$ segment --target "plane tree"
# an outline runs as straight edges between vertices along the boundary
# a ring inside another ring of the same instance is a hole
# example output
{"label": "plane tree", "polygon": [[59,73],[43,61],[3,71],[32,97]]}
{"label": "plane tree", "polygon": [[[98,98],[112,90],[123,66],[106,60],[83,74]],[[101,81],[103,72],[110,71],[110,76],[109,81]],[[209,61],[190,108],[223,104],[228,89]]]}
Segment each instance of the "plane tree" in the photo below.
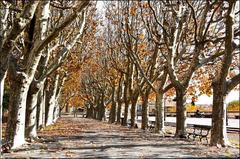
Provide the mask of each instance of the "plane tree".
{"label": "plane tree", "polygon": [[[36,11],[33,16],[29,23],[23,30],[24,30],[23,34],[15,35],[20,37],[16,40],[12,40],[14,47],[9,58],[9,70],[8,68],[10,83],[11,81],[11,95],[9,105],[9,115],[7,127],[7,140],[13,141],[13,149],[21,145],[25,142],[25,117],[26,109],[27,93],[34,78],[35,74],[37,70],[37,67],[44,52],[43,50],[53,41],[58,37],[60,32],[64,30],[65,27],[70,25],[78,16],[77,12],[82,12],[89,2],[87,1],[75,3],[70,7],[76,6],[77,10],[74,12],[69,11],[68,15],[66,14],[65,18],[59,23],[54,26],[54,29],[48,30],[48,19],[50,10],[50,1],[41,1],[43,2],[36,1],[30,2],[27,3],[30,5],[37,2],[37,6]],[[4,60],[9,57],[3,57]],[[28,10],[32,8],[28,6]],[[14,37],[14,35],[10,35],[8,36]]]}

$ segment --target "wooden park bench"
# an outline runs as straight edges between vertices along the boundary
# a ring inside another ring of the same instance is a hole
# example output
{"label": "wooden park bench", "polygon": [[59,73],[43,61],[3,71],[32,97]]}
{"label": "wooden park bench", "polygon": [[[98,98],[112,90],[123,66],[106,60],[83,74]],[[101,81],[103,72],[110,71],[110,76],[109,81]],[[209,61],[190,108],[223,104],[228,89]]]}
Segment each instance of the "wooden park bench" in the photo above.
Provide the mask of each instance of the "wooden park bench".
{"label": "wooden park bench", "polygon": [[195,138],[199,137],[200,143],[204,137],[205,138],[208,144],[208,136],[211,129],[211,126],[201,125],[193,125],[193,130],[192,132],[188,132],[188,136],[187,136],[190,140],[191,135],[194,141],[195,139]]}

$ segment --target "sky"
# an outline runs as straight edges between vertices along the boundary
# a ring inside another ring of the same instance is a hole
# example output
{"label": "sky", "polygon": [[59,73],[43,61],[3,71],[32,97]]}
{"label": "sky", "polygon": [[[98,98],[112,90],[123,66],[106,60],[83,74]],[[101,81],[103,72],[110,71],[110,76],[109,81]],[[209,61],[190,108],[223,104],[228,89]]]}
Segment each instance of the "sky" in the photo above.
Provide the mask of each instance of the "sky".
{"label": "sky", "polygon": [[[211,95],[210,97],[206,95],[203,95],[197,98],[199,99],[195,102],[197,106],[198,105],[206,104],[209,105],[207,104],[212,104],[212,101],[213,99]],[[239,100],[240,94],[240,92],[238,91],[232,91],[227,95],[226,99],[226,103],[228,103],[235,100]]]}
{"label": "sky", "polygon": [[98,12],[102,12],[104,8],[104,1],[97,1],[97,8]]}

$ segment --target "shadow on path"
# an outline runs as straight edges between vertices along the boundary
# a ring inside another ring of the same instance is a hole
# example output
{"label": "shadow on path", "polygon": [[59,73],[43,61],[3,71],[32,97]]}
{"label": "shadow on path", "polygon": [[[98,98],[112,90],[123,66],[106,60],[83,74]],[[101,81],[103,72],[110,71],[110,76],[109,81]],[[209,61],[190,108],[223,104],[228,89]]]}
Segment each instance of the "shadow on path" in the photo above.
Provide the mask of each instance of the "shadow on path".
{"label": "shadow on path", "polygon": [[13,157],[30,158],[200,158],[211,158],[232,157],[234,158],[239,157],[237,149],[221,149],[212,148],[187,140],[182,140],[171,137],[164,138],[159,135],[137,129],[130,129],[119,125],[109,124],[90,119],[80,118],[73,118],[69,116],[63,116],[56,124],[50,127],[39,133],[40,138],[38,142],[28,144],[19,149],[14,152],[4,155],[3,157],[15,158]]}

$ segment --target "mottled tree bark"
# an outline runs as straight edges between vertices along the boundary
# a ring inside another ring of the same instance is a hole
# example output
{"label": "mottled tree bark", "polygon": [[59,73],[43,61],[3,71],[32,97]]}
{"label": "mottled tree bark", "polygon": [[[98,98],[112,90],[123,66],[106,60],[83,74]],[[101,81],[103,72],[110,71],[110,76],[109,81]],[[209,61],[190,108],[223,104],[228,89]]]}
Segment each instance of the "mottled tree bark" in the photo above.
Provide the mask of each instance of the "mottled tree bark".
{"label": "mottled tree bark", "polygon": [[164,113],[163,98],[163,91],[158,91],[156,94],[156,100],[155,102],[156,112],[155,116],[156,114],[156,119],[155,132],[158,133],[160,132],[164,134],[165,133],[164,120],[164,115],[165,111]]}
{"label": "mottled tree bark", "polygon": [[212,118],[212,124],[211,139],[210,143],[215,146],[218,145],[225,146],[229,145],[228,138],[227,139],[226,121],[226,105],[225,100],[226,96],[224,92],[224,87],[226,86],[218,83],[213,83],[213,87],[212,85],[213,91],[213,99]]}
{"label": "mottled tree bark", "polygon": [[26,74],[13,72],[10,71],[11,75],[11,89],[9,107],[9,114],[7,126],[6,131],[6,140],[9,141],[13,141],[13,145],[12,148],[16,148],[25,143],[25,127],[26,107],[27,95],[30,84],[30,82],[29,78]]}
{"label": "mottled tree bark", "polygon": [[123,79],[122,81],[123,76],[122,75],[119,81],[117,93],[117,123],[120,123],[121,121],[121,114],[122,110],[123,96],[122,98],[123,92],[122,93],[123,89],[123,87],[122,89],[123,85]]}
{"label": "mottled tree bark", "polygon": [[87,106],[86,118],[94,118],[94,110],[93,106],[94,108],[93,104],[89,104],[89,106]]}
{"label": "mottled tree bark", "polygon": [[128,125],[127,124],[128,116],[129,103],[128,94],[128,83],[129,82],[125,83],[124,90],[124,96],[123,94],[124,102],[124,116],[123,120],[121,124],[124,126]]}
{"label": "mottled tree bark", "polygon": [[69,104],[67,103],[65,107],[65,112],[68,113],[69,113]]}
{"label": "mottled tree bark", "polygon": [[105,111],[104,98],[104,93],[102,93],[99,100],[99,104],[97,106],[97,120],[98,120],[102,121],[105,115]]}
{"label": "mottled tree bark", "polygon": [[[1,8],[0,15],[0,48],[2,48],[3,42],[6,36],[6,30],[8,25],[7,24],[7,20],[9,13],[10,9],[9,11],[10,4],[8,2],[4,1],[0,4]],[[7,63],[4,63],[2,64],[6,66],[5,68],[0,67],[0,146],[2,146],[2,127],[3,109],[3,100],[4,88],[5,76],[6,78]],[[2,60],[6,60],[6,62],[9,60],[5,59],[0,59]],[[4,7],[1,6],[4,5]]]}
{"label": "mottled tree bark", "polygon": [[[7,26],[7,19],[9,14],[9,10],[10,4],[9,4],[5,2],[2,2],[3,4],[6,3],[6,5],[1,11],[0,37],[0,89],[0,114],[1,118],[0,123],[1,130],[0,131],[0,143],[2,140],[2,106],[4,87],[4,83],[6,74],[8,67],[9,59],[11,52],[14,47],[13,43],[20,34],[30,22],[33,17],[39,1],[32,1],[27,5],[25,6],[22,12],[19,17],[14,19],[13,25],[8,33]],[[15,136],[20,139],[19,140],[20,144],[16,144],[16,139],[13,143],[14,147],[15,147],[25,142],[23,138],[19,136],[24,135],[24,134],[14,132],[16,131],[12,129],[10,130],[6,130],[12,133],[8,135],[7,136],[7,140],[13,140],[14,136]],[[13,113],[16,114],[14,109],[18,109],[16,108],[10,108],[8,109],[12,109]],[[23,86],[22,90],[28,89],[27,88],[27,86]],[[24,103],[24,101],[23,101],[19,103]],[[15,115],[14,118],[18,118]],[[17,99],[15,100],[19,100],[21,99]],[[10,104],[13,105],[13,103]],[[7,126],[10,127],[12,126]],[[15,125],[14,128],[16,127]]]}
{"label": "mottled tree bark", "polygon": [[35,84],[37,83],[33,81],[31,84],[31,85],[28,92],[27,100],[26,117],[26,124],[25,137],[30,138],[30,140],[37,138],[37,103],[39,91],[40,88],[38,87],[39,85]]}
{"label": "mottled tree bark", "polygon": [[109,119],[109,123],[114,123],[116,119],[116,100],[114,99],[116,99],[115,95],[116,89],[114,85],[112,88],[111,106]]}
{"label": "mottled tree bark", "polygon": [[234,83],[236,84],[240,82],[235,82],[233,77],[228,83],[226,79],[228,75],[231,64],[232,63],[234,47],[233,48],[234,34],[234,25],[235,7],[236,1],[234,0],[229,0],[228,3],[228,7],[226,15],[225,26],[226,30],[225,31],[225,50],[223,59],[221,65],[221,67],[214,79],[212,83],[213,93],[213,101],[212,120],[212,124],[211,137],[210,144],[213,146],[227,146],[230,144],[227,137],[226,124],[226,106],[225,102],[226,94],[230,91],[231,87],[229,83]]}
{"label": "mottled tree bark", "polygon": [[[0,79],[0,147],[2,144],[2,126],[3,112],[3,101],[4,87],[5,76],[6,78],[5,74],[2,78],[4,79]],[[1,71],[0,73],[1,75]]]}
{"label": "mottled tree bark", "polygon": [[41,130],[41,129],[45,127],[45,119],[46,113],[45,113],[46,97],[46,93],[44,89],[44,87],[39,91],[38,96],[37,111],[37,129]]}
{"label": "mottled tree bark", "polygon": [[137,94],[134,94],[131,100],[131,121],[130,126],[133,128],[135,125],[136,109],[136,105],[138,100],[139,94],[140,93],[135,93]]}
{"label": "mottled tree bark", "polygon": [[148,127],[148,102],[150,91],[152,89],[148,88],[145,90],[144,91],[142,97],[142,124],[141,129],[146,130]]}
{"label": "mottled tree bark", "polygon": [[56,102],[56,97],[57,89],[59,81],[59,75],[57,74],[54,79],[54,83],[52,87],[52,90],[51,91],[49,100],[47,109],[47,113],[46,126],[50,125],[54,123],[54,110]]}
{"label": "mottled tree bark", "polygon": [[186,102],[186,98],[185,96],[186,90],[179,88],[181,89],[176,89],[176,131],[175,135],[176,137],[185,138],[187,134],[186,131],[186,114],[187,116],[186,110],[186,106],[185,108]]}

